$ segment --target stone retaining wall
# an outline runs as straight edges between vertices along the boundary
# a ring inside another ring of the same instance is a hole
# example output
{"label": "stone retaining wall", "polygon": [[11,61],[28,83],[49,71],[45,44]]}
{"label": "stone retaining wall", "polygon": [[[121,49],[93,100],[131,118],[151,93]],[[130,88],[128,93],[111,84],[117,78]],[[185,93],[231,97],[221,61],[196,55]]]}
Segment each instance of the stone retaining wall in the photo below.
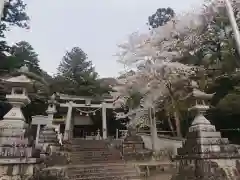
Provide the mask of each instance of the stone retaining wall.
{"label": "stone retaining wall", "polygon": [[[177,148],[182,147],[182,142],[184,139],[174,137],[162,136],[158,136],[157,143],[156,141],[156,146],[157,150],[160,150],[169,148],[174,151],[173,152],[174,154],[172,155],[176,155],[177,153]],[[145,146],[145,148],[150,149],[152,149],[152,143],[151,136],[149,135],[143,134],[139,134],[142,138],[144,142]]]}

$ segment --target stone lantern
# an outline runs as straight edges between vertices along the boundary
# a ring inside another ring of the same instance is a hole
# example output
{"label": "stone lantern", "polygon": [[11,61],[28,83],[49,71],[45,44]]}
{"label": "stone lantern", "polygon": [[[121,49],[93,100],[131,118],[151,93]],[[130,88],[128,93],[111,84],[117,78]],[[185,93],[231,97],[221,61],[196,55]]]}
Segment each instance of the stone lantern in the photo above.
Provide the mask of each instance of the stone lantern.
{"label": "stone lantern", "polygon": [[54,151],[56,151],[56,147],[59,147],[58,139],[57,137],[57,133],[55,130],[56,127],[52,125],[54,114],[57,112],[56,109],[57,100],[56,102],[56,96],[57,95],[53,94],[48,101],[48,108],[46,111],[47,115],[48,113],[47,119],[47,123],[43,129],[40,132],[39,144],[42,145],[42,151],[45,153],[50,153],[50,154]]}
{"label": "stone lantern", "polygon": [[205,102],[213,97],[213,94],[207,94],[199,90],[196,83],[192,83],[192,98],[195,99],[196,104],[189,110],[195,111],[196,115],[192,123],[186,136],[186,140],[183,142],[182,147],[178,149],[176,159],[179,163],[178,171],[177,175],[172,178],[172,180],[180,180],[184,179],[201,180],[215,179],[224,180],[237,179],[240,174],[237,166],[240,161],[240,155],[236,146],[229,144],[228,138],[222,138],[220,132],[216,131],[216,129],[204,115],[204,113],[210,108]]}
{"label": "stone lantern", "polygon": [[28,99],[27,90],[31,87],[33,82],[29,78],[22,74],[21,75],[3,80],[4,85],[9,88],[11,89],[11,93],[6,95],[6,98],[8,101],[12,106],[12,107],[9,112],[5,115],[2,121],[0,121],[0,130],[1,128],[0,135],[1,137],[0,142],[1,146],[6,145],[14,145],[12,144],[21,145],[26,145],[28,144],[28,140],[24,137],[26,125],[25,120],[25,118],[22,112],[21,108],[25,106],[31,102],[29,98]]}
{"label": "stone lantern", "polygon": [[[25,136],[26,127],[25,118],[22,112],[21,108],[25,106],[31,102],[28,96],[27,92],[31,89],[33,82],[32,80],[28,78],[25,74],[28,70],[27,66],[20,68],[20,75],[18,76],[3,79],[4,86],[10,89],[10,94],[6,94],[6,98],[12,106],[11,110],[4,116],[3,120],[0,121],[0,170],[2,175],[7,177],[5,179],[10,179],[14,177],[17,179],[22,179],[22,175],[23,173],[27,176],[31,176],[33,172],[33,164],[36,163],[36,159],[32,157],[32,148],[30,144],[29,146],[28,140]],[[28,172],[21,172],[27,170]]]}

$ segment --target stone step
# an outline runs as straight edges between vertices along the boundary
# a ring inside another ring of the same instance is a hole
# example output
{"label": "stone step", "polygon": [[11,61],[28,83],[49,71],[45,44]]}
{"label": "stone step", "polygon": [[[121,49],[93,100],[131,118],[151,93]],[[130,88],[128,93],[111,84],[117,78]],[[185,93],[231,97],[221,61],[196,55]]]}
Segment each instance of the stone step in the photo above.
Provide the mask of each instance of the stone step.
{"label": "stone step", "polygon": [[92,172],[79,173],[73,172],[70,173],[70,176],[67,177],[73,178],[71,177],[78,178],[85,178],[90,176],[92,177],[96,176],[94,177],[105,177],[110,175],[111,176],[120,176],[124,175],[123,176],[127,174],[129,176],[136,176],[137,174],[136,170],[128,170],[120,169],[122,170],[114,171],[108,171],[110,170],[106,171]]}
{"label": "stone step", "polygon": [[120,157],[118,154],[99,154],[91,155],[87,154],[89,155],[85,154],[87,155],[70,155],[70,158],[76,159],[74,158],[79,159],[80,158],[81,159],[85,157],[88,158],[99,158],[104,157],[102,158],[113,157],[117,157],[115,158]]}
{"label": "stone step", "polygon": [[114,176],[107,176],[103,177],[95,176],[91,176],[84,178],[74,178],[71,180],[139,180],[141,179],[137,176],[131,176],[126,175],[118,177]]}
{"label": "stone step", "polygon": [[93,142],[95,143],[91,142],[92,143],[85,142],[79,142],[75,143],[71,143],[71,145],[78,146],[84,145],[89,146],[98,146],[98,145],[103,147],[108,145],[108,143],[106,142],[99,142],[101,143],[97,142]]}
{"label": "stone step", "polygon": [[126,169],[122,168],[124,169],[110,169],[103,171],[104,170],[100,171],[102,170],[95,171],[97,170],[92,170],[86,171],[88,170],[80,171],[69,171],[70,176],[80,175],[84,175],[84,176],[88,175],[92,174],[90,175],[105,174],[118,174],[120,173],[121,175],[128,174],[135,174],[136,176],[136,172],[137,173],[135,169]]}
{"label": "stone step", "polygon": [[127,175],[122,173],[123,174],[106,174],[102,173],[104,174],[89,175],[83,176],[77,176],[69,177],[69,179],[75,179],[73,180],[80,179],[93,179],[97,178],[100,179],[104,179],[104,180],[111,177],[115,179],[123,177],[125,177],[125,179],[129,179],[128,180],[139,177],[138,174],[137,176],[135,172],[135,174],[131,174]]}
{"label": "stone step", "polygon": [[112,151],[108,150],[106,151],[74,151],[70,153],[73,155],[96,155],[107,154],[105,155],[112,154],[120,154],[120,151]]}
{"label": "stone step", "polygon": [[116,157],[120,157],[120,152],[119,154],[115,153],[117,154],[109,153],[101,153],[97,154],[99,153],[96,153],[92,154],[74,154],[76,155],[71,154],[70,157],[74,158],[89,157],[94,157],[92,158],[97,157],[112,157],[112,156]]}
{"label": "stone step", "polygon": [[106,170],[113,170],[126,169],[130,170],[128,169],[136,169],[132,166],[124,163],[100,163],[96,164],[86,165],[82,165],[70,167],[66,170],[71,171],[84,172],[86,169],[86,171],[93,170],[99,171]]}
{"label": "stone step", "polygon": [[110,149],[107,147],[102,148],[100,147],[88,147],[84,146],[82,147],[73,147],[69,148],[72,149],[70,150],[74,152],[75,151],[104,151]]}
{"label": "stone step", "polygon": [[99,145],[103,144],[107,144],[107,141],[105,140],[81,140],[83,139],[78,140],[74,139],[76,140],[72,140],[71,143],[72,144],[76,144],[80,145],[83,144],[88,145],[86,144],[94,145],[101,144]]}
{"label": "stone step", "polygon": [[118,161],[118,162],[122,161],[121,159],[119,160],[115,157],[110,157],[102,158],[98,157],[100,158],[77,158],[73,159],[75,158],[70,158],[71,160],[71,162],[78,162],[82,164],[82,163],[87,162],[92,162],[90,161],[95,162],[104,162],[109,163],[111,160],[111,162],[114,161]]}
{"label": "stone step", "polygon": [[104,167],[100,168],[102,167],[96,168],[97,167],[93,167],[91,168],[87,168],[71,169],[67,171],[70,172],[74,174],[85,173],[97,173],[105,171],[108,172],[108,171],[111,172],[117,172],[123,170],[130,171],[134,171],[136,172],[134,168],[128,167],[110,167],[106,168]]}
{"label": "stone step", "polygon": [[86,153],[77,153],[71,154],[71,157],[84,157],[82,156],[92,157],[107,156],[120,156],[120,153],[115,152],[117,153],[109,152],[95,152],[89,153],[90,152]]}
{"label": "stone step", "polygon": [[100,160],[96,161],[98,160],[94,161],[86,160],[84,161],[79,161],[81,162],[77,161],[73,161],[69,164],[76,165],[84,164],[89,165],[93,163],[107,163],[105,162],[110,163],[119,162],[115,160],[107,160],[109,161],[104,160]]}
{"label": "stone step", "polygon": [[92,156],[88,157],[71,157],[70,155],[70,159],[73,160],[92,160],[90,159],[95,160],[112,160],[110,159],[117,160],[118,158],[118,156],[110,156],[100,157],[102,156],[96,157]]}
{"label": "stone step", "polygon": [[90,140],[74,139],[70,145],[69,146],[71,163],[75,165],[80,164],[100,163],[108,162],[121,161],[122,161],[121,155],[120,151],[113,148],[111,148],[107,145],[108,143],[107,141],[103,140]]}
{"label": "stone step", "polygon": [[80,138],[74,138],[70,141],[73,142],[79,141],[90,142],[97,142],[95,141],[100,142],[106,142],[106,140],[101,139],[103,140],[92,140],[88,139],[88,140]]}
{"label": "stone step", "polygon": [[123,162],[118,162],[113,161],[112,163],[92,163],[88,164],[86,163],[81,165],[77,165],[69,166],[67,170],[67,173],[70,180],[121,180],[140,180],[140,178],[138,174],[136,169],[131,164],[127,164]]}
{"label": "stone step", "polygon": [[102,156],[96,157],[96,156],[82,157],[71,157],[70,155],[70,159],[73,160],[92,160],[90,159],[95,160],[112,160],[110,159],[115,160],[119,159],[119,157],[117,156],[108,156],[100,157]]}
{"label": "stone step", "polygon": [[106,158],[112,159],[112,158],[116,159],[116,160],[120,158],[121,159],[119,155],[104,155],[100,156],[101,155],[97,156],[70,156],[70,159],[82,160],[85,159],[108,159]]}
{"label": "stone step", "polygon": [[81,150],[85,151],[94,150],[104,150],[108,149],[107,145],[106,147],[94,146],[90,147],[92,146],[87,146],[83,145],[81,146],[72,146],[71,149],[74,150],[80,151]]}
{"label": "stone step", "polygon": [[100,149],[108,148],[108,145],[102,144],[92,144],[94,145],[86,144],[77,144],[79,145],[73,144],[75,145],[70,145],[74,148],[102,148]]}
{"label": "stone step", "polygon": [[78,164],[91,163],[101,163],[108,162],[106,163],[116,162],[121,162],[121,160],[119,160],[117,161],[116,158],[105,158],[107,159],[103,158],[98,158],[92,159],[88,158],[90,159],[71,159],[71,162],[75,164],[80,163]]}
{"label": "stone step", "polygon": [[117,155],[119,155],[122,154],[118,151],[88,151],[90,152],[85,151],[87,152],[83,151],[84,152],[80,151],[78,152],[71,152],[71,156],[75,157],[88,156],[98,156],[96,157],[100,156],[104,156],[115,155],[113,156]]}

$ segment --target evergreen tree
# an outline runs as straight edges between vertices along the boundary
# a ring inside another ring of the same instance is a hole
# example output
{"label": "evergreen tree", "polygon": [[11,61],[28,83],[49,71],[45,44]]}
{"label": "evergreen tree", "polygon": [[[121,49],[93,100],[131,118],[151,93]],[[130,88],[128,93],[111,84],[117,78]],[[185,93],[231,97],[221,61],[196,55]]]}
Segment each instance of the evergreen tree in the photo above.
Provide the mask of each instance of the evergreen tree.
{"label": "evergreen tree", "polygon": [[9,1],[5,1],[5,4],[2,17],[1,19],[0,28],[0,36],[2,39],[0,42],[0,74],[6,74],[13,70],[18,62],[17,59],[12,57],[10,53],[13,52],[11,48],[7,43],[5,39],[5,32],[10,30],[12,26],[23,28],[29,28],[28,24],[29,22],[29,18],[25,10],[26,9],[26,5],[23,0],[7,0]]}
{"label": "evergreen tree", "polygon": [[38,55],[33,48],[29,43],[25,41],[21,41],[12,47],[12,52],[14,59],[15,57],[17,62],[19,62],[15,65],[18,66],[15,68],[18,68],[26,64],[29,69],[29,71],[39,75],[41,75],[42,71],[40,68],[39,63]]}
{"label": "evergreen tree", "polygon": [[[30,19],[29,18],[25,10],[26,10],[26,5],[23,0],[7,0],[9,1],[5,1],[5,4],[3,14],[1,21],[0,28],[0,36],[1,38],[5,38],[5,32],[10,30],[11,25],[12,26],[16,26],[22,28],[29,28],[29,26],[28,24]],[[6,51],[9,52],[11,51],[11,47],[7,45],[6,41],[5,40],[1,40],[3,41],[0,41],[0,52]]]}
{"label": "evergreen tree", "polygon": [[[91,61],[89,61],[88,62],[86,53],[84,53],[84,51],[78,47],[74,47],[71,51],[66,53],[61,62],[58,68],[59,73],[58,74],[58,75],[55,79],[55,85],[59,86],[58,87],[54,87],[62,92],[63,92],[76,95],[86,96],[101,95],[108,92],[110,89],[107,87],[102,87],[98,78],[98,75],[93,66]],[[64,86],[62,85],[65,84]]]}
{"label": "evergreen tree", "polygon": [[160,26],[162,26],[172,19],[174,17],[175,13],[173,9],[169,7],[167,8],[161,8],[157,9],[157,11],[152,15],[148,17],[148,23],[151,28],[156,28]]}

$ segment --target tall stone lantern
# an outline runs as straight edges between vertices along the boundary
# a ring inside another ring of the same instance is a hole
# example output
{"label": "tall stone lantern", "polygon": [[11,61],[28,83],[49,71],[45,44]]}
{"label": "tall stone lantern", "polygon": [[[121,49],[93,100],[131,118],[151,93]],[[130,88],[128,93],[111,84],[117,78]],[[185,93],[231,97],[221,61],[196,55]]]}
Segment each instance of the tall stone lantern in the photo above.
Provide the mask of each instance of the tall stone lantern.
{"label": "tall stone lantern", "polygon": [[20,179],[30,177],[33,173],[33,166],[36,162],[36,158],[32,158],[32,147],[28,144],[28,140],[25,136],[26,127],[25,118],[22,112],[21,108],[30,103],[32,101],[28,98],[27,91],[33,86],[33,81],[24,74],[29,70],[26,66],[20,69],[20,75],[18,76],[8,78],[3,80],[4,86],[10,89],[10,94],[6,94],[6,98],[12,106],[11,110],[4,116],[3,120],[0,121],[0,170],[2,174],[7,177],[5,179],[13,178]]}
{"label": "tall stone lantern", "polygon": [[186,136],[186,140],[182,143],[182,147],[178,149],[178,153],[175,159],[179,161],[179,163],[177,175],[173,176],[172,180],[207,180],[211,179],[224,180],[238,180],[240,176],[239,168],[240,160],[240,154],[238,148],[235,146],[230,144],[228,138],[221,138],[221,133],[217,131],[215,126],[211,124],[209,120],[203,114],[209,109],[209,105],[205,104],[207,100],[211,100],[214,94],[207,94],[199,90],[196,83],[192,83],[192,96],[195,100],[195,104],[190,109],[191,111],[195,111],[196,115],[192,123]]}

